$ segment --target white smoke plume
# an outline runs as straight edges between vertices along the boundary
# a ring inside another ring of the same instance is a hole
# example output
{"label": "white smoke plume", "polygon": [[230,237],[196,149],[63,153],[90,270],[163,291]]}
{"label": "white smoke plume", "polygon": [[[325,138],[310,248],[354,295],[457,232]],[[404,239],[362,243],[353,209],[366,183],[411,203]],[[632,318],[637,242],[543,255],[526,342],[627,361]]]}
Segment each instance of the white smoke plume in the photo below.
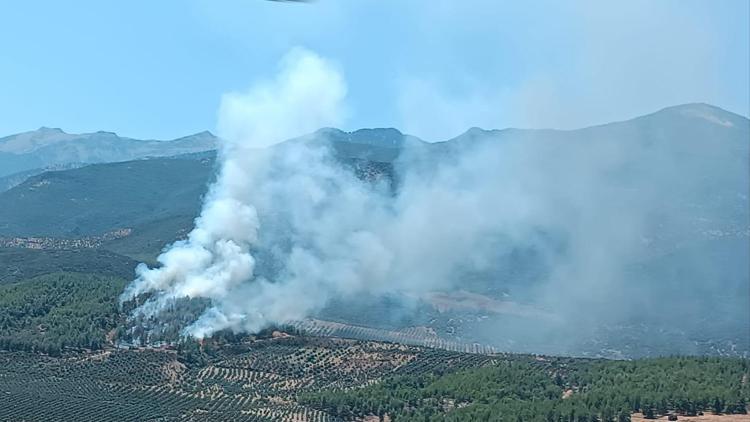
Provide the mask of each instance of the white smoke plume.
{"label": "white smoke plume", "polygon": [[[221,144],[218,176],[205,198],[203,209],[187,239],[171,245],[158,258],[158,268],[137,267],[137,278],[124,292],[122,300],[151,295],[135,312],[156,317],[176,298],[206,298],[212,305],[184,332],[200,339],[222,329],[251,332],[314,314],[334,298],[352,298],[398,292],[416,298],[433,291],[465,288],[467,274],[485,273],[485,286],[514,285],[514,300],[529,301],[554,316],[554,328],[572,339],[590,323],[638,315],[660,303],[656,298],[687,291],[678,284],[699,281],[702,289],[746,283],[748,273],[733,262],[728,266],[735,274],[721,273],[716,264],[696,256],[705,249],[685,247],[702,222],[732,224],[725,211],[732,207],[746,217],[746,204],[738,206],[732,195],[747,190],[747,181],[746,144],[712,145],[712,136],[741,140],[747,132],[747,118],[729,126],[699,121],[700,133],[685,133],[679,139],[639,138],[656,124],[647,119],[635,123],[637,131],[616,125],[579,131],[471,131],[451,145],[417,143],[406,149],[396,163],[399,179],[396,193],[388,183],[364,182],[342,164],[324,141],[325,131],[270,146],[324,127],[340,125],[346,116],[344,79],[334,65],[308,50],[296,49],[283,58],[277,77],[258,84],[245,93],[228,94],[222,99],[218,121]],[[536,271],[523,280],[503,269],[520,267],[526,251],[534,251]],[[685,118],[677,111],[663,115],[659,128],[680,128]],[[649,269],[655,256],[668,264]],[[691,112],[714,113],[711,109],[698,107]]]}
{"label": "white smoke plume", "polygon": [[[253,195],[260,176],[268,164],[268,152],[261,148],[316,129],[322,126],[339,124],[344,115],[343,102],[347,86],[332,64],[307,49],[294,49],[282,60],[279,72],[275,79],[258,84],[245,93],[232,93],[222,97],[218,127],[222,143],[219,150],[220,170],[216,181],[210,188],[200,215],[186,240],[175,243],[158,257],[159,267],[149,268],[143,264],[136,268],[137,278],[122,295],[123,301],[148,292],[156,292],[155,296],[139,308],[139,312],[151,315],[156,314],[172,300],[179,298],[209,298],[219,305],[228,300],[244,283],[253,281],[255,262],[250,249],[258,242],[259,216],[253,203]],[[201,338],[215,329],[247,322],[249,329],[255,329],[277,319],[277,315],[265,313],[268,303],[257,307],[249,302],[240,313],[225,314],[220,307],[211,309],[202,320],[188,328],[187,332]],[[257,279],[251,301],[263,300],[262,296],[275,287]]]}

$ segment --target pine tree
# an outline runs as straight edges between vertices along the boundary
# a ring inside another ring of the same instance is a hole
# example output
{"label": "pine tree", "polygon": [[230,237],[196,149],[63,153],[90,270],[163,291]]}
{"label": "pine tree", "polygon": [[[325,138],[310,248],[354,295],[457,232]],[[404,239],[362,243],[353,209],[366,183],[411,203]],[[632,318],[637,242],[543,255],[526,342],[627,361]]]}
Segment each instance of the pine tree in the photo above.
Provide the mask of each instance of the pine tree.
{"label": "pine tree", "polygon": [[718,415],[722,413],[724,407],[721,401],[717,396],[714,400],[712,408],[714,414]]}

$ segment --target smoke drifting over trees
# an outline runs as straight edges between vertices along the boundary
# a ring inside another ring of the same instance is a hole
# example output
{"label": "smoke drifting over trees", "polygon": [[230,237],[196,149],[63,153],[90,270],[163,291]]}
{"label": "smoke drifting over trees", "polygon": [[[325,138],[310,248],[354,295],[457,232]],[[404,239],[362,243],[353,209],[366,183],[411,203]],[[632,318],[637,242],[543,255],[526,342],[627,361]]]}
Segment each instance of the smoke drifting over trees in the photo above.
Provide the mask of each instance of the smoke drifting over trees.
{"label": "smoke drifting over trees", "polygon": [[[312,52],[296,48],[283,59],[277,77],[254,85],[248,92],[224,95],[217,119],[221,143],[217,180],[210,188],[201,213],[187,239],[171,245],[158,257],[159,267],[138,266],[136,280],[123,292],[122,301],[148,293],[150,298],[135,310],[136,314],[156,318],[175,298],[208,298],[212,304],[184,333],[201,338],[223,329],[251,332],[315,314],[331,300],[399,293],[416,298],[433,291],[462,289],[468,274],[483,278],[485,284],[513,285],[512,294],[541,310],[529,327],[541,332],[554,330],[568,336],[594,324],[623,321],[659,306],[661,318],[684,318],[686,309],[672,304],[718,290],[739,291],[748,281],[746,262],[735,255],[747,250],[747,212],[748,164],[748,120],[702,104],[662,111],[658,123],[649,115],[630,125],[615,124],[576,131],[470,131],[451,143],[430,144],[409,140],[394,164],[398,176],[395,188],[386,181],[363,181],[340,163],[320,132],[270,147],[274,144],[343,122],[347,116],[345,80],[335,65]],[[521,285],[506,268],[520,251],[533,251],[533,275]],[[733,234],[719,245],[704,234],[711,229]],[[711,298],[698,306],[714,306]]]}

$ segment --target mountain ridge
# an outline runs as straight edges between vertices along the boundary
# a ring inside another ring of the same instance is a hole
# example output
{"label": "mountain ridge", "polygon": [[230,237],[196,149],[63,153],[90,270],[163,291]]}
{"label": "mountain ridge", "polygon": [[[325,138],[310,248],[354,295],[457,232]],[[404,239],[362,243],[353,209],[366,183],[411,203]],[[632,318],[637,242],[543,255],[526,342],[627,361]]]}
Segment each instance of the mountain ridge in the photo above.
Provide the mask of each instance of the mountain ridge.
{"label": "mountain ridge", "polygon": [[[384,163],[392,168],[404,147],[410,145],[424,148],[429,153],[448,154],[474,141],[490,141],[497,142],[509,139],[550,142],[581,141],[588,142],[613,137],[624,142],[639,142],[646,145],[681,146],[676,151],[682,154],[692,154],[688,144],[703,145],[707,142],[715,143],[718,139],[725,140],[725,148],[731,148],[736,161],[746,159],[749,144],[747,140],[750,135],[750,119],[701,103],[667,108],[638,118],[570,131],[513,129],[493,130],[471,128],[463,134],[444,142],[428,143],[392,128],[382,129],[365,129],[349,132],[332,128],[323,128],[314,133],[290,140],[285,142],[329,141],[339,159],[345,161]],[[189,215],[197,211],[199,200],[209,181],[213,170],[213,154],[209,151],[197,151],[140,161],[130,161],[81,167],[74,169],[35,174],[11,189],[0,193],[0,235],[42,235],[62,236],[75,235],[77,226],[89,234],[130,226],[142,220],[133,216],[109,225],[93,220],[90,225],[83,220],[97,214],[89,209],[82,209],[67,217],[80,220],[80,224],[64,223],[53,215],[43,218],[36,216],[34,225],[29,218],[36,213],[17,210],[21,203],[31,209],[46,208],[55,203],[79,206],[84,199],[93,205],[104,204],[104,197],[98,199],[77,191],[87,186],[101,186],[97,192],[108,195],[108,190],[100,178],[115,177],[111,181],[125,192],[133,193],[132,204],[144,199],[148,205],[142,210],[161,209],[168,213],[157,217],[166,218],[172,215],[159,195],[139,195],[145,190],[160,190],[157,186],[171,171],[187,171],[199,176],[183,180],[178,177],[168,179],[184,192],[189,192],[194,198],[186,205],[176,205],[180,216]],[[51,232],[37,233],[39,223],[49,220]],[[191,142],[201,135],[204,139],[216,139],[209,131],[187,137]],[[735,187],[716,186],[729,192],[734,192]],[[747,177],[737,180],[740,185],[747,185]],[[142,171],[155,172],[152,176],[137,174]],[[112,210],[113,215],[121,215],[120,210]],[[703,158],[691,155],[692,159],[699,161]],[[737,162],[730,165],[741,167],[742,163]],[[188,180],[195,185],[186,186]]]}
{"label": "mountain ridge", "polygon": [[144,140],[122,137],[113,132],[102,131],[80,134],[69,134],[58,128],[43,127],[37,130],[6,136],[0,139],[0,178],[23,172],[39,173],[46,169],[72,165],[77,163],[90,164],[127,161],[142,158],[168,156],[208,151],[216,148],[218,138],[206,131],[166,141]]}
{"label": "mountain ridge", "polygon": [[[487,129],[475,126],[458,135],[443,141],[424,140],[416,136],[401,132],[399,129],[391,127],[374,127],[362,128],[350,131],[329,127],[324,127],[309,135],[303,135],[294,139],[316,136],[325,136],[340,141],[378,145],[376,140],[379,139],[394,147],[410,141],[429,143],[448,142],[457,138],[478,133],[500,133],[510,131],[554,132],[573,132],[615,125],[635,120],[646,119],[668,114],[692,115],[723,126],[750,125],[750,118],[708,103],[696,102],[664,107],[656,111],[626,119],[598,124],[589,125],[573,129],[508,127]],[[43,126],[36,130],[27,131],[0,137],[0,152],[13,153],[26,153],[36,149],[18,149],[22,146],[12,147],[13,142],[20,143],[25,140],[46,140],[50,143],[41,145],[38,149],[53,143],[81,139],[89,140],[97,136],[116,137],[124,141],[132,141],[146,143],[157,142],[166,145],[171,142],[175,142],[209,138],[214,141],[218,140],[217,136],[207,130],[166,140],[142,139],[120,136],[115,132],[102,130],[85,133],[67,133],[63,129]],[[722,113],[722,117],[716,116],[715,113]]]}
{"label": "mountain ridge", "polygon": [[[42,126],[35,130],[21,132],[0,137],[0,152],[13,153],[27,153],[52,144],[72,140],[85,139],[89,140],[94,139],[98,136],[111,137],[116,137],[124,141],[131,141],[148,143],[153,142],[159,142],[166,143],[190,140],[207,137],[217,139],[215,135],[207,130],[171,139],[160,140],[154,139],[141,139],[118,135],[115,131],[100,130],[93,132],[73,133],[69,133],[60,128],[52,127]],[[42,140],[41,146],[37,143]]]}
{"label": "mountain ridge", "polygon": [[[644,120],[648,120],[669,115],[680,115],[684,117],[699,117],[716,124],[727,126],[726,122],[732,123],[730,127],[745,126],[750,128],[750,118],[707,103],[696,102],[667,106],[653,112],[621,120],[584,126],[579,128],[569,129],[543,128],[525,128],[513,127],[486,129],[475,126],[456,136],[447,140],[431,143],[441,143],[450,142],[463,137],[472,137],[478,134],[501,134],[511,132],[550,133],[567,133],[585,131],[592,131],[608,127],[617,126],[625,123]],[[705,112],[720,113],[724,115],[724,119]]]}

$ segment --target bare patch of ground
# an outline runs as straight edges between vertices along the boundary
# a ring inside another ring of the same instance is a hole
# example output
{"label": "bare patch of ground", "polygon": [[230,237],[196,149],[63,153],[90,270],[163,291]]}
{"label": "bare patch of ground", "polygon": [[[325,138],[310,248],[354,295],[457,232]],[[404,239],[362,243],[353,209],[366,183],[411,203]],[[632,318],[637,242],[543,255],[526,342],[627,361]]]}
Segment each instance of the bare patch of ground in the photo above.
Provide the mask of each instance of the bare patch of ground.
{"label": "bare patch of ground", "polygon": [[426,299],[440,312],[470,310],[480,310],[492,313],[544,319],[555,319],[554,315],[532,306],[511,301],[499,300],[495,299],[479,294],[461,290],[449,293],[439,292],[429,293]]}
{"label": "bare patch of ground", "polygon": [[[698,416],[678,416],[678,421],[691,422],[750,422],[750,415],[716,415],[708,413]],[[635,422],[668,421],[667,416],[663,416],[656,419],[645,419],[642,414],[638,413],[632,414],[631,421]]]}

